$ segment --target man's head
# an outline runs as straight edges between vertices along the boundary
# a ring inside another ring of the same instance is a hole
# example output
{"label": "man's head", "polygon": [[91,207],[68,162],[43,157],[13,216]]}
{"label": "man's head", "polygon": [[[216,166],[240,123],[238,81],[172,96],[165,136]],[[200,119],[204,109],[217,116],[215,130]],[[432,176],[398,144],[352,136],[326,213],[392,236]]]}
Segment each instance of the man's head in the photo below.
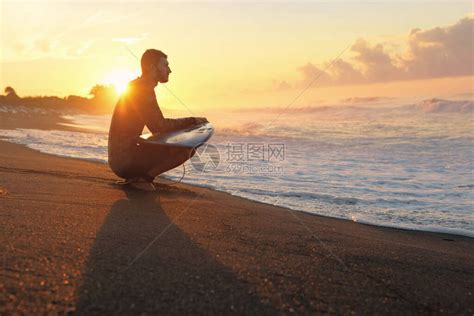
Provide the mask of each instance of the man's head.
{"label": "man's head", "polygon": [[154,49],[148,49],[142,56],[141,61],[142,75],[152,79],[155,85],[159,82],[163,83],[168,82],[169,76],[171,72],[167,58],[167,55],[162,52],[162,51]]}

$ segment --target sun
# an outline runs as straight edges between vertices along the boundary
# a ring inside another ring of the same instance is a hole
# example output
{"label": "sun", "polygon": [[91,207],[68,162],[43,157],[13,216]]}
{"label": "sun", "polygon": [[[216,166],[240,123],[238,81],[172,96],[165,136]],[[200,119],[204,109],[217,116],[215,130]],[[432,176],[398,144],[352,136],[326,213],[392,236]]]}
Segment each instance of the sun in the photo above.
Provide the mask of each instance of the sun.
{"label": "sun", "polygon": [[104,84],[112,84],[118,94],[122,94],[126,91],[128,83],[136,77],[136,74],[128,70],[114,70],[106,75],[103,80]]}

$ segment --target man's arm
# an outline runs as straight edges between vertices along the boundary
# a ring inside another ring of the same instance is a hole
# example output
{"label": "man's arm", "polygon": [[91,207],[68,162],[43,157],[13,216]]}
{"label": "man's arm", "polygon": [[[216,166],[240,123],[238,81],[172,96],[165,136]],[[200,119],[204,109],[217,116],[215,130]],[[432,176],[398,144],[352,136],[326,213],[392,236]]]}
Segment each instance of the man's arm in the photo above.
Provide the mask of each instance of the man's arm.
{"label": "man's arm", "polygon": [[182,129],[196,125],[202,124],[208,122],[206,118],[198,117],[187,117],[185,118],[171,119],[167,118],[165,119],[167,127],[170,129],[168,130]]}
{"label": "man's arm", "polygon": [[143,120],[145,124],[152,133],[160,133],[174,130],[178,129],[182,129],[196,125],[202,123],[207,122],[207,120],[203,118],[199,118],[191,117],[175,119],[165,119],[161,111],[157,102],[156,97],[154,90],[146,91],[146,92],[142,94],[143,98],[137,98],[138,102],[137,111]]}

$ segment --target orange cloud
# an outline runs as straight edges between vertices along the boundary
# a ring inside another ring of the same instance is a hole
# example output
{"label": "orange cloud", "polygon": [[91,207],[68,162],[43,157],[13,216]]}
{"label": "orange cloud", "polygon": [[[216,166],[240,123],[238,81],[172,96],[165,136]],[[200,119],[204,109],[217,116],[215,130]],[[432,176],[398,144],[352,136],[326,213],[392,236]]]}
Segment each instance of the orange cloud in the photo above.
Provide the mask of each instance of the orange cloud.
{"label": "orange cloud", "polygon": [[393,43],[379,43],[372,45],[363,39],[359,39],[352,45],[351,50],[355,55],[350,61],[339,59],[329,67],[330,62],[326,62],[321,68],[309,63],[296,69],[303,75],[301,80],[293,84],[283,81],[273,81],[276,90],[306,87],[317,78],[317,85],[324,86],[332,85],[376,83],[400,80],[430,79],[436,78],[474,75],[473,49],[474,45],[473,41],[474,17],[469,16],[450,26],[433,28],[428,30],[414,29],[410,32],[406,43],[407,49],[405,53],[401,55],[390,51],[390,47],[394,47]]}
{"label": "orange cloud", "polygon": [[474,17],[468,17],[461,20],[453,26],[443,28],[439,27],[432,29],[423,31],[419,29],[415,29],[411,31],[409,39],[409,59],[404,60],[404,65],[407,70],[408,74],[411,78],[427,78],[471,75],[474,73],[473,50],[473,41]]}

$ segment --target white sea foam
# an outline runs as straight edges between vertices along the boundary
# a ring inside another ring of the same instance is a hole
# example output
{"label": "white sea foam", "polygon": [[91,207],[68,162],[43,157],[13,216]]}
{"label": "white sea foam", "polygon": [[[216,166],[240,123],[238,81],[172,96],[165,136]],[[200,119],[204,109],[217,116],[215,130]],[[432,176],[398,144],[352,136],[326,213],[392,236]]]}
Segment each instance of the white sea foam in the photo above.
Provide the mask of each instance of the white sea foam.
{"label": "white sea foam", "polygon": [[23,144],[30,148],[37,150],[44,153],[89,160],[107,163],[107,138],[105,134],[73,132],[57,130],[24,129],[6,130],[0,130],[0,137],[5,138],[9,141],[14,143]]}
{"label": "white sea foam", "polygon": [[33,107],[29,107],[18,105],[13,106],[11,105],[4,104],[0,104],[0,115],[1,113],[20,114],[29,114],[40,115],[44,115],[48,114],[48,111],[40,108]]}

